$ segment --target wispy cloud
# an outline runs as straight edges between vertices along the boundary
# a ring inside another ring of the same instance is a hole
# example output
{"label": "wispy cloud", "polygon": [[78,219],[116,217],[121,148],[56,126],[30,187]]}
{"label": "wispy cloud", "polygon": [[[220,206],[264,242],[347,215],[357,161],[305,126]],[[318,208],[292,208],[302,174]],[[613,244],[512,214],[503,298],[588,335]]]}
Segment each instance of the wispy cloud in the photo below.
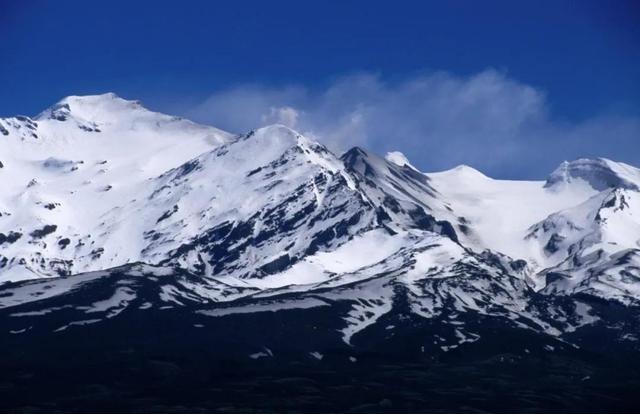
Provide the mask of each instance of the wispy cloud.
{"label": "wispy cloud", "polygon": [[361,73],[339,78],[322,90],[296,85],[277,88],[257,85],[242,85],[216,92],[203,102],[189,109],[187,115],[198,121],[239,132],[272,123],[283,123],[318,139],[338,152],[355,145],[363,146],[380,153],[395,150],[403,151],[414,164],[425,170],[445,169],[462,163],[471,165],[492,175],[518,177],[543,176],[563,160],[586,156],[604,156],[640,165],[640,119],[636,117],[599,116],[580,122],[558,121],[550,111],[545,92],[493,70],[487,70],[473,76],[461,77],[444,72],[428,73],[393,82],[374,74]]}

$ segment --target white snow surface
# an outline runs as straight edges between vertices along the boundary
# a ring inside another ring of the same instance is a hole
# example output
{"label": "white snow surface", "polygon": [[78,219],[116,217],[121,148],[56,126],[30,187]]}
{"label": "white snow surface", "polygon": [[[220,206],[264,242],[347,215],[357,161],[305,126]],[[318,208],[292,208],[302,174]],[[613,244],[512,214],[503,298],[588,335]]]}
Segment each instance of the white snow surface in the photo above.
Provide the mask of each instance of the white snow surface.
{"label": "white snow surface", "polygon": [[[25,118],[0,119],[0,123],[9,135],[0,135],[0,161],[4,166],[0,171],[0,232],[6,234],[12,231],[23,234],[19,241],[0,245],[0,254],[14,261],[1,270],[0,279],[6,281],[56,275],[57,271],[35,264],[41,260],[74,260],[73,273],[111,267],[140,259],[139,241],[136,233],[144,230],[132,220],[127,221],[124,211],[149,185],[154,178],[202,153],[234,139],[233,135],[212,127],[202,126],[183,119],[149,111],[136,102],[123,100],[112,94],[66,98],[32,120]],[[38,239],[31,238],[28,234],[46,225],[58,226],[55,232]],[[97,249],[112,250],[108,247],[113,246],[113,253],[96,259],[89,265],[84,259]],[[67,237],[71,243],[64,249],[60,249],[58,242]],[[63,114],[66,120],[50,119],[52,113]],[[107,215],[114,216],[112,223],[104,220]],[[144,217],[138,216],[136,222],[144,222]]]}
{"label": "white snow surface", "polygon": [[525,259],[538,268],[545,267],[549,264],[540,247],[524,239],[529,229],[533,224],[543,220],[553,213],[577,205],[597,193],[584,182],[578,182],[562,191],[551,191],[544,187],[544,181],[524,181],[494,180],[467,166],[462,166],[445,172],[428,174],[434,188],[440,192],[458,216],[463,217],[475,234],[468,239],[468,246],[480,251],[486,249],[503,253],[515,259]]}
{"label": "white snow surface", "polygon": [[385,159],[390,162],[400,167],[407,166],[411,167],[417,171],[417,169],[411,164],[409,160],[402,152],[398,151],[391,151],[393,152],[389,152],[385,155]]}

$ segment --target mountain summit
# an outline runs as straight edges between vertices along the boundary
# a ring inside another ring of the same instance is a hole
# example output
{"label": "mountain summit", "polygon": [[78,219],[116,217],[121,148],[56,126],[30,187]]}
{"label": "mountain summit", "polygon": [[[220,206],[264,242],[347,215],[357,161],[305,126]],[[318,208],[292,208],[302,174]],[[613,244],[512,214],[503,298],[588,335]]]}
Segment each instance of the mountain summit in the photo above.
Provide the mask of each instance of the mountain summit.
{"label": "mountain summit", "polygon": [[150,113],[139,101],[130,101],[122,98],[113,93],[106,93],[101,95],[79,96],[70,96],[63,99],[34,118],[37,121],[42,121],[48,119],[54,119],[60,121],[65,121],[67,117],[72,116],[92,122],[102,122],[109,118],[118,119],[117,116],[126,117],[130,117],[135,114]]}

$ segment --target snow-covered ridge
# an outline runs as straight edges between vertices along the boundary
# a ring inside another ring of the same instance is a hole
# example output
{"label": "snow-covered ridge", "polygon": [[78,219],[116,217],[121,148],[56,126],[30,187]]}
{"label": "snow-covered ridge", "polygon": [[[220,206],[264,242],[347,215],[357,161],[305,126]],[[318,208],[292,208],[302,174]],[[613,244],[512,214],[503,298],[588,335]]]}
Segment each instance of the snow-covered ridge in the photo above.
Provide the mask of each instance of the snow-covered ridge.
{"label": "snow-covered ridge", "polygon": [[[192,134],[206,134],[212,143],[220,144],[231,139],[233,135],[212,127],[200,125],[185,119],[148,110],[138,101],[125,100],[112,93],[99,95],[85,96],[71,96],[61,100],[32,118],[24,116],[0,119],[0,134],[9,137],[9,143],[16,140],[24,142],[40,141],[40,146],[45,141],[61,140],[67,142],[78,139],[96,138],[101,131],[106,135],[124,134],[129,139],[134,132],[138,139],[143,139],[146,134],[159,134],[173,132],[179,135]],[[96,134],[85,134],[90,131]]]}

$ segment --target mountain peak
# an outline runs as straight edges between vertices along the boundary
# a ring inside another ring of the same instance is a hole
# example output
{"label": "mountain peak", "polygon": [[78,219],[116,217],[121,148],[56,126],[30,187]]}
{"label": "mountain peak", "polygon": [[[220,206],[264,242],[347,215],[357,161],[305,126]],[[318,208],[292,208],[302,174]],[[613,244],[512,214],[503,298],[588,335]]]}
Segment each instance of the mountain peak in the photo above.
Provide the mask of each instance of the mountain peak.
{"label": "mountain peak", "polygon": [[127,100],[122,98],[112,92],[106,94],[78,96],[73,95],[64,98],[38,115],[35,119],[40,121],[50,119],[61,121],[65,121],[70,117],[77,118],[92,122],[109,120],[110,119],[120,117],[124,114],[135,112],[151,112],[142,106],[140,102],[135,100]]}
{"label": "mountain peak", "polygon": [[285,125],[276,123],[276,124],[267,125],[257,129],[255,132],[257,134],[271,135],[284,136],[296,138],[302,135],[301,134],[289,127]]}
{"label": "mountain peak", "polygon": [[351,169],[364,171],[368,165],[368,160],[369,155],[366,150],[365,150],[360,147],[356,146],[343,153],[340,157],[346,167]]}
{"label": "mountain peak", "polygon": [[634,190],[638,190],[640,181],[640,170],[623,163],[616,162],[603,158],[582,158],[572,161],[565,161],[546,179],[545,188],[557,188],[560,186],[569,184],[576,181],[584,181],[594,189],[600,191],[610,188],[622,188]]}
{"label": "mountain peak", "polygon": [[491,180],[491,178],[487,176],[478,170],[465,164],[461,164],[451,169],[439,172],[429,173],[426,175],[433,176],[445,176],[453,178],[456,180]]}
{"label": "mountain peak", "polygon": [[418,169],[413,166],[408,159],[402,152],[398,151],[388,152],[385,156],[386,160],[400,167],[404,167],[406,166],[418,171]]}
{"label": "mountain peak", "polygon": [[266,148],[267,147],[275,147],[282,148],[295,146],[303,142],[309,141],[296,131],[282,124],[271,124],[251,131],[246,137],[252,140],[258,146]]}
{"label": "mountain peak", "polygon": [[[265,149],[267,148],[275,150],[279,149],[283,150],[290,147],[298,147],[305,153],[309,155],[313,153],[322,154],[322,159],[329,152],[325,146],[312,138],[310,138],[287,126],[282,124],[272,124],[254,130],[249,133],[245,137],[254,141],[256,147]],[[314,156],[314,161],[319,161]],[[332,153],[331,157],[334,157]]]}
{"label": "mountain peak", "polygon": [[128,100],[123,98],[112,92],[108,92],[108,93],[92,95],[74,95],[68,96],[60,100],[57,104],[84,105],[106,105],[110,104],[130,106],[141,106],[140,102],[136,100]]}

